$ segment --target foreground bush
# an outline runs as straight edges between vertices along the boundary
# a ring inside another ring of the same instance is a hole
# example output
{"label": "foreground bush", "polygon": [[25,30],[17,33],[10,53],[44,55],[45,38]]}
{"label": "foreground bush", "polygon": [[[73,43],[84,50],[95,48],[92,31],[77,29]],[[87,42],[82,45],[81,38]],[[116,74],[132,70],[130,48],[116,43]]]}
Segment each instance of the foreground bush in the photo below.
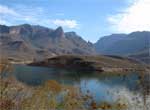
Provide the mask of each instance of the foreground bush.
{"label": "foreground bush", "polygon": [[127,110],[128,106],[126,104],[118,102],[111,104],[113,103],[103,102],[99,103],[99,104],[94,101],[93,97],[89,95],[89,91],[86,92],[88,93],[83,95],[78,87],[66,86],[62,85],[57,82],[53,80],[48,81],[43,85],[36,87],[29,87],[17,81],[13,78],[2,78],[4,79],[0,79],[0,84],[3,86],[0,86],[1,95],[0,100],[0,106],[1,110]]}

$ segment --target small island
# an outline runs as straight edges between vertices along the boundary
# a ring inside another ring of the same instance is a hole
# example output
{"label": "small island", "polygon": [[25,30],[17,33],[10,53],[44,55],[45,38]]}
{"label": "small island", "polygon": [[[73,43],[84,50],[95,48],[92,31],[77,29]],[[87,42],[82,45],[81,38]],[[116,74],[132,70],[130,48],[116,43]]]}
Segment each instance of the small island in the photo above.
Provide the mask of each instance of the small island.
{"label": "small island", "polygon": [[59,55],[61,56],[57,56],[46,59],[42,61],[36,61],[32,63],[30,63],[27,65],[34,66],[52,67],[53,67],[71,70],[84,71],[93,72],[129,72],[140,71],[144,71],[145,68],[139,62],[132,60],[128,58],[116,56],[105,56],[99,55],[95,56],[71,55]]}

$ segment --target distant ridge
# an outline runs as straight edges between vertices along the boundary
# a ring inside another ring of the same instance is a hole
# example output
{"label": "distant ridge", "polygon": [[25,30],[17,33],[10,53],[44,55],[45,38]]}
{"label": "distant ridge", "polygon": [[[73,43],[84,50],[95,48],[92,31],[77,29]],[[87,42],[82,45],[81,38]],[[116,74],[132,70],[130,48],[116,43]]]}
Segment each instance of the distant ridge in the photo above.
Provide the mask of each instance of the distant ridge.
{"label": "distant ridge", "polygon": [[141,31],[143,32],[138,31],[137,32],[133,32],[129,34],[114,34],[107,36],[103,37],[94,44],[96,50],[99,54],[110,55],[127,56],[129,56],[140,60],[150,64],[150,51],[149,53],[150,45],[150,32],[148,31]]}

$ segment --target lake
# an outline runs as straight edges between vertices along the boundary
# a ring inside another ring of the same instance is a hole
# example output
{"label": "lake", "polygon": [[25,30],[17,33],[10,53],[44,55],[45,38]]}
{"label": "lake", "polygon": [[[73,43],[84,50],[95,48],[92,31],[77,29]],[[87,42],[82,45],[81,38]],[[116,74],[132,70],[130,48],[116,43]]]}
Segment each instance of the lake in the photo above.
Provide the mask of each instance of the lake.
{"label": "lake", "polygon": [[129,102],[133,101],[134,98],[139,97],[139,99],[137,100],[141,101],[142,104],[143,102],[142,95],[140,92],[141,85],[139,83],[139,74],[135,73],[124,75],[107,75],[99,73],[90,73],[75,71],[69,71],[56,68],[35,67],[32,66],[18,65],[14,65],[14,70],[12,74],[14,76],[20,81],[28,85],[33,86],[37,86],[42,84],[48,80],[55,80],[62,84],[66,85],[70,85],[77,86],[80,88],[82,93],[86,93],[88,92],[93,96],[96,101],[101,102],[107,101],[108,102],[114,102],[119,99],[122,98],[127,98],[128,101],[129,99]]}
{"label": "lake", "polygon": [[129,74],[125,75],[111,75],[113,76],[105,75],[101,75],[101,73],[90,73],[66,70],[55,68],[36,67],[21,65],[14,65],[14,69],[12,73],[18,80],[28,85],[33,86],[37,86],[43,84],[45,81],[50,80],[55,80],[62,84],[67,85],[71,85],[80,87],[81,91],[85,94],[88,90],[92,96],[98,101],[105,101],[112,102],[117,100],[119,98],[115,96],[124,90],[132,92],[137,92],[137,91],[139,88],[140,87],[138,83],[139,77],[140,76],[136,73]]}

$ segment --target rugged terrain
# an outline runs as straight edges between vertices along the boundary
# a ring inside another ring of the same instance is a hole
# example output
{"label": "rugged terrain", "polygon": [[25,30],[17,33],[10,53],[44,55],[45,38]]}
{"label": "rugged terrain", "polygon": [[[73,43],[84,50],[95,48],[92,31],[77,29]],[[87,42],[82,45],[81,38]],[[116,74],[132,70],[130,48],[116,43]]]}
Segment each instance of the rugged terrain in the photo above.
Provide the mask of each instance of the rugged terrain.
{"label": "rugged terrain", "polygon": [[58,27],[56,30],[36,25],[23,24],[23,25],[14,26],[10,26],[0,25],[0,49],[1,49],[0,53],[1,57],[7,57],[11,60],[15,60],[16,61],[20,60],[23,61],[34,60],[38,60],[49,57],[62,54],[78,54],[82,55],[89,54],[93,53],[92,54],[96,53],[93,46],[90,42],[87,42],[74,32],[67,32],[65,33],[62,28],[63,27]]}
{"label": "rugged terrain", "polygon": [[150,32],[146,31],[140,32],[133,32],[129,34],[114,34],[107,36],[102,37],[94,44],[91,43],[86,41],[80,36],[74,32],[64,32],[61,26],[56,29],[52,29],[45,27],[37,25],[21,24],[23,25],[12,26],[0,25],[0,57],[2,58],[4,57],[8,59],[13,62],[26,63],[28,63],[38,61],[42,61],[42,60],[50,58],[54,56],[65,55],[97,55],[95,54],[104,55],[119,56],[128,57],[143,63],[150,64],[150,56],[149,52],[150,46]]}

